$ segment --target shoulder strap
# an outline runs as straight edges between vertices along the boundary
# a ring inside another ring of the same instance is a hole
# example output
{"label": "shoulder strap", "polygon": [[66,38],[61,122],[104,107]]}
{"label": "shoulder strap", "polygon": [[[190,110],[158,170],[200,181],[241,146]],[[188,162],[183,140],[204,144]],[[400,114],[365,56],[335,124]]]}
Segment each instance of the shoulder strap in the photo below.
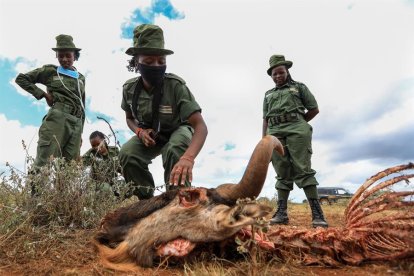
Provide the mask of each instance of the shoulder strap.
{"label": "shoulder strap", "polygon": [[[143,122],[138,122],[139,126],[139,127],[146,128],[152,127],[155,131],[159,131],[160,130],[159,121],[159,107],[163,93],[162,89],[163,85],[163,82],[155,87],[153,93],[154,93],[152,101],[152,122],[151,126],[148,125]],[[138,78],[134,91],[132,102],[132,111],[136,120],[138,117],[138,102],[139,96],[143,87],[143,83],[142,78]]]}
{"label": "shoulder strap", "polygon": [[[143,83],[141,78],[138,78],[136,82],[136,86],[135,87],[133,96],[132,101],[132,111],[134,116],[137,121],[138,119],[137,111],[139,94],[143,88]],[[142,122],[139,122],[139,126],[141,123]]]}
{"label": "shoulder strap", "polygon": [[154,90],[153,94],[154,92],[152,103],[152,129],[158,132],[160,131],[159,112],[159,108],[161,101],[163,93],[163,82],[161,82],[161,83],[156,86],[155,86]]}

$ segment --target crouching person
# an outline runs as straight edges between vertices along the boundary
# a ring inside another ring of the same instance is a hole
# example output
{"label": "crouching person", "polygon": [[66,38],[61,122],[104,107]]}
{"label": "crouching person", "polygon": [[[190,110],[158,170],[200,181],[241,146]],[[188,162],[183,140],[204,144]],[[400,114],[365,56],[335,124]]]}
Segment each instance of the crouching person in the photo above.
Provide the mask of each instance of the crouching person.
{"label": "crouching person", "polygon": [[207,128],[202,116],[200,107],[186,85],[184,80],[174,74],[166,73],[166,56],[174,52],[164,48],[163,30],[156,25],[144,24],[136,27],[134,31],[133,46],[125,52],[133,57],[129,63],[128,70],[139,72],[141,76],[128,80],[123,86],[123,95],[121,107],[125,111],[127,126],[136,134],[129,141],[122,146],[119,157],[126,183],[131,183],[129,196],[135,195],[140,199],[147,199],[153,196],[155,184],[148,166],[155,157],[161,155],[164,169],[164,179],[167,190],[179,185],[191,186],[192,172],[195,159],[204,144],[207,134]]}
{"label": "crouching person", "polygon": [[115,187],[113,187],[118,176],[118,173],[121,173],[121,169],[118,158],[119,152],[118,147],[114,146],[109,146],[106,141],[105,136],[101,131],[95,131],[90,134],[89,140],[92,147],[82,156],[82,161],[85,166],[91,166],[91,177],[97,184],[97,190],[102,190],[113,191],[116,196],[119,196],[119,194]]}

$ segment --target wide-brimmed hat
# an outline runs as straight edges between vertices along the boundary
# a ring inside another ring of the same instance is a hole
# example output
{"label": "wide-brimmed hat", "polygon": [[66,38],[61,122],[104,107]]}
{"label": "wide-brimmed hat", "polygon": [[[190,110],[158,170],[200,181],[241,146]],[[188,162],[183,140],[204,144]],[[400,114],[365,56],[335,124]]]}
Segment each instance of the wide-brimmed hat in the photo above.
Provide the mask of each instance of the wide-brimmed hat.
{"label": "wide-brimmed hat", "polygon": [[267,74],[270,76],[273,68],[281,65],[285,65],[288,69],[294,64],[290,61],[284,59],[286,58],[282,55],[272,55],[269,60],[269,63],[270,67],[267,71]]}
{"label": "wide-brimmed hat", "polygon": [[146,55],[169,55],[175,53],[172,51],[164,48],[164,38],[162,29],[159,26],[150,24],[143,24],[138,26],[134,29],[133,46],[129,48],[126,52],[126,54],[134,56],[135,55],[143,54]]}
{"label": "wide-brimmed hat", "polygon": [[61,50],[69,50],[80,51],[81,49],[76,47],[74,43],[73,44],[73,40],[72,36],[63,34],[59,34],[61,35],[56,36],[56,48],[52,48],[52,50],[56,51]]}

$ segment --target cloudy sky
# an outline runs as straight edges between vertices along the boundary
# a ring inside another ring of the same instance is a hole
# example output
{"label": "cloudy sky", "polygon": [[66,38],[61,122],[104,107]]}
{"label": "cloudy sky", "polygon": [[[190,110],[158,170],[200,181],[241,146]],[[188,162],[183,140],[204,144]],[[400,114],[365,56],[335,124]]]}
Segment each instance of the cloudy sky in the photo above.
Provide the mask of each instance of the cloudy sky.
{"label": "cloudy sky", "polygon": [[[52,48],[55,44],[55,36],[62,33],[72,35],[77,46],[82,48],[80,60],[75,64],[80,72],[86,74],[87,110],[87,121],[83,135],[82,154],[88,149],[88,136],[94,129],[110,134],[109,127],[95,116],[103,116],[110,121],[122,144],[133,135],[126,126],[124,113],[120,107],[123,82],[135,75],[126,69],[128,57],[124,52],[132,43],[131,36],[133,28],[140,23],[155,23],[164,28],[166,47],[176,53],[168,58],[167,72],[172,72],[184,78],[203,110],[202,114],[209,128],[206,144],[197,159],[194,171],[194,186],[214,187],[224,182],[238,182],[254,147],[261,136],[263,94],[274,85],[266,73],[269,57],[273,54],[283,54],[294,63],[290,71],[293,78],[306,84],[318,100],[320,113],[311,123],[314,127],[313,154],[312,162],[321,186],[341,186],[353,191],[367,178],[383,168],[414,160],[414,35],[414,0],[367,1],[217,0],[155,0],[151,1],[109,0],[94,1],[76,0],[69,1],[51,0],[0,0],[0,173],[7,170],[4,163],[9,162],[18,169],[25,170],[25,155],[21,143],[22,139],[29,146],[30,155],[35,156],[38,130],[42,118],[48,110],[44,100],[38,101],[14,84],[15,76],[46,64],[57,64]],[[262,195],[270,197],[274,195],[275,174],[271,166]],[[158,157],[150,168],[158,185],[163,183],[161,161]],[[301,201],[305,194],[296,187],[290,197],[295,201]]]}

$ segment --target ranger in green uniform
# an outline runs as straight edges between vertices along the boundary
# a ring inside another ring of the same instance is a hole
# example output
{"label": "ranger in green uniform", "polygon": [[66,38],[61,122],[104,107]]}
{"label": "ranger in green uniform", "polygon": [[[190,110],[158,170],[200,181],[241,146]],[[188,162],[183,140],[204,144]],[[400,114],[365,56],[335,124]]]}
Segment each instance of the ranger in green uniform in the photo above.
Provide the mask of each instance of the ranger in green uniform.
{"label": "ranger in green uniform", "polygon": [[[98,185],[97,188],[105,190],[110,190],[114,183],[114,179],[116,179],[121,171],[121,169],[118,158],[119,152],[118,147],[114,146],[109,146],[106,141],[105,136],[102,132],[98,131],[93,131],[89,137],[90,143],[92,148],[87,151],[82,157],[82,161],[85,166],[91,166],[91,178],[96,181]],[[114,191],[115,195],[118,195],[116,191]]]}
{"label": "ranger in green uniform", "polygon": [[176,75],[166,72],[166,56],[174,52],[164,48],[164,39],[162,29],[155,25],[147,24],[141,24],[134,29],[133,46],[125,52],[133,57],[128,66],[129,70],[139,72],[142,76],[127,80],[123,86],[123,95],[121,107],[125,112],[127,125],[136,135],[122,146],[119,157],[126,183],[133,182],[129,195],[135,194],[139,199],[145,199],[153,197],[154,181],[148,167],[152,159],[161,154],[165,171],[164,175],[167,191],[172,186],[184,185],[189,186],[192,179],[192,171],[194,164],[194,160],[204,144],[207,134],[207,128],[201,114],[201,109],[186,85],[185,81]]}
{"label": "ranger in green uniform", "polygon": [[277,174],[277,180],[276,187],[278,194],[278,209],[271,220],[271,224],[287,224],[289,220],[287,213],[287,201],[294,182],[299,188],[303,188],[311,208],[312,212],[312,225],[315,227],[319,226],[326,227],[328,226],[324,218],[323,212],[320,206],[316,186],[318,183],[314,176],[316,172],[311,167],[311,163],[312,147],[311,143],[312,135],[312,127],[307,123],[319,113],[318,105],[314,97],[305,84],[293,80],[288,70],[293,64],[291,61],[286,61],[283,55],[274,55],[269,59],[270,67],[267,71],[268,75],[271,76],[276,85],[275,87],[265,93],[263,108],[263,136],[267,134],[274,135],[281,141],[285,148],[285,155],[281,156],[275,153],[272,158],[273,165]]}
{"label": "ranger in green uniform", "polygon": [[[24,74],[19,74],[16,79],[16,83],[25,90],[39,100],[45,98],[47,103],[51,108],[43,119],[42,124],[39,130],[39,137],[36,157],[34,163],[34,172],[47,163],[50,156],[59,157],[63,157],[69,161],[77,158],[79,154],[84,119],[85,91],[85,79],[83,75],[79,73],[73,65],[74,61],[78,59],[80,48],[76,47],[71,36],[61,34],[56,37],[57,44],[56,48],[51,48],[55,51],[60,66],[50,65],[46,65]],[[48,88],[44,91],[35,85],[39,82]]]}

